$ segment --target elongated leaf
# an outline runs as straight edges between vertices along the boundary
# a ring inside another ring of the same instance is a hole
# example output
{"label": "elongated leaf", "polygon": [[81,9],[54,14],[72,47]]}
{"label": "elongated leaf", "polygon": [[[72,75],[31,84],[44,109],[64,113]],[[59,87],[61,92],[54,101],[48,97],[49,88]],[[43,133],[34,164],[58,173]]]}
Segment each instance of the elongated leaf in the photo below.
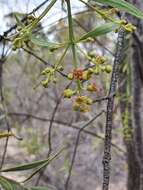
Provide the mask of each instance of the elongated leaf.
{"label": "elongated leaf", "polygon": [[55,50],[59,48],[64,46],[64,44],[56,43],[48,41],[46,41],[43,39],[36,37],[33,35],[31,37],[31,42],[36,45],[44,47],[46,47],[50,50]]}
{"label": "elongated leaf", "polygon": [[52,156],[47,159],[39,161],[33,162],[29,164],[25,164],[18,166],[6,169],[1,170],[1,172],[5,172],[18,171],[30,170],[31,169],[36,168],[46,163],[47,163],[47,165],[55,158],[64,150],[62,148],[59,152]]}
{"label": "elongated leaf", "polygon": [[101,24],[103,25],[99,26],[85,34],[81,37],[78,41],[84,40],[90,37],[92,38],[103,35],[110,32],[114,30],[119,26],[113,23],[104,23],[106,24]]}
{"label": "elongated leaf", "polygon": [[[25,190],[24,186],[23,186],[19,183],[9,178],[2,176],[0,177],[2,178],[8,183],[9,183],[12,189],[13,190]],[[8,190],[10,190],[9,188]]]}
{"label": "elongated leaf", "polygon": [[120,10],[124,11],[136,17],[143,19],[143,12],[141,11],[133,5],[132,4],[127,2],[124,0],[91,0],[93,1],[107,5],[117,8]]}
{"label": "elongated leaf", "polygon": [[23,181],[22,182],[24,183],[28,181],[35,175],[43,168],[47,166],[49,163],[47,162],[45,163],[41,166],[37,168],[34,172]]}
{"label": "elongated leaf", "polygon": [[0,176],[0,183],[1,187],[5,190],[52,190],[48,187],[36,186],[37,187],[32,186],[30,187],[26,187],[15,181],[6,177],[2,176]]}
{"label": "elongated leaf", "polygon": [[9,136],[13,136],[15,135],[11,132],[1,132],[0,135],[0,139],[2,138],[11,137]]}
{"label": "elongated leaf", "polygon": [[0,183],[1,187],[5,190],[13,190],[13,187],[12,186],[7,179],[1,176],[0,177]]}
{"label": "elongated leaf", "polygon": [[25,164],[18,166],[6,169],[4,169],[0,172],[5,172],[18,171],[22,171],[32,169],[37,167],[41,165],[50,160],[51,159],[47,159],[45,160],[44,160],[33,162],[29,164]]}

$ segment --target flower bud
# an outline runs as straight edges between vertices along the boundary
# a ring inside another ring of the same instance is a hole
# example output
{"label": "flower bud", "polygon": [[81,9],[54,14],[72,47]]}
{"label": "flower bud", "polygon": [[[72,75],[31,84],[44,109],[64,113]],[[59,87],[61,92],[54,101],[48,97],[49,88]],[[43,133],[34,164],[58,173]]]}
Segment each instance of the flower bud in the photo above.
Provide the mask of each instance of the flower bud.
{"label": "flower bud", "polygon": [[107,59],[103,56],[98,56],[100,55],[96,56],[95,61],[96,64],[103,64],[106,60]]}
{"label": "flower bud", "polygon": [[69,80],[72,80],[74,78],[73,73],[69,73],[68,76],[67,76]]}
{"label": "flower bud", "polygon": [[112,66],[110,65],[106,65],[105,69],[106,73],[110,73],[112,70]]}
{"label": "flower bud", "polygon": [[130,23],[129,23],[125,25],[124,24],[124,28],[127,30],[125,31],[132,32],[137,29],[136,28],[136,27]]}
{"label": "flower bud", "polygon": [[78,111],[80,107],[80,105],[79,104],[75,102],[73,105],[73,109],[74,111]]}
{"label": "flower bud", "polygon": [[85,105],[80,106],[80,107],[79,111],[85,113],[90,111],[89,106],[88,106],[84,104]]}
{"label": "flower bud", "polygon": [[44,88],[48,88],[48,79],[41,81],[41,83]]}
{"label": "flower bud", "polygon": [[55,78],[54,77],[52,81],[54,81],[52,82],[56,84],[57,83],[57,79]]}
{"label": "flower bud", "polygon": [[96,66],[93,70],[94,74],[98,75],[100,70],[99,71],[99,67]]}
{"label": "flower bud", "polygon": [[83,80],[89,80],[91,77],[91,73],[90,75],[88,71],[84,71],[83,74],[82,78],[83,76]]}
{"label": "flower bud", "polygon": [[92,74],[93,72],[93,68],[89,68],[88,70],[88,74]]}
{"label": "flower bud", "polygon": [[45,75],[50,72],[51,68],[48,67],[44,69],[41,73],[41,75]]}
{"label": "flower bud", "polygon": [[31,15],[28,15],[27,18],[30,22],[31,21],[35,20],[35,17]]}
{"label": "flower bud", "polygon": [[64,70],[63,66],[59,66],[58,69],[59,71],[63,71]]}
{"label": "flower bud", "polygon": [[98,90],[97,89],[97,88],[95,83],[91,84],[90,83],[87,87],[87,91],[93,92]]}
{"label": "flower bud", "polygon": [[17,28],[17,31],[21,31],[22,29],[22,27],[21,26],[17,26],[16,30]]}
{"label": "flower bud", "polygon": [[64,98],[71,98],[74,94],[75,92],[74,91],[70,89],[68,89],[64,90],[64,94],[63,92]]}
{"label": "flower bud", "polygon": [[86,97],[85,102],[87,105],[92,105],[93,101],[91,98]]}
{"label": "flower bud", "polygon": [[106,68],[103,64],[100,68],[102,72],[104,72]]}

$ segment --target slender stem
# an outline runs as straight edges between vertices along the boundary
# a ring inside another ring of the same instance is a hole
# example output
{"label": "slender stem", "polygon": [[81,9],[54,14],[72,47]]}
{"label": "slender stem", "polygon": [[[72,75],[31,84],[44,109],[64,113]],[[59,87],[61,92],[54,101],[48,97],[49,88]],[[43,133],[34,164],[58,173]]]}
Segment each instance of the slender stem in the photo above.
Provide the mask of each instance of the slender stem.
{"label": "slender stem", "polygon": [[33,28],[37,25],[42,18],[46,15],[56,2],[58,0],[52,0],[51,2],[47,7],[35,21],[34,23],[33,21],[32,28]]}
{"label": "slender stem", "polygon": [[97,8],[94,6],[93,6],[87,2],[83,1],[85,0],[80,0],[80,1],[90,8],[97,12],[103,19],[107,19],[111,21],[111,22],[115,22],[115,21],[112,17],[108,17],[110,16],[108,15],[101,10]]}
{"label": "slender stem", "polygon": [[72,171],[74,164],[77,152],[78,144],[79,146],[80,135],[82,131],[85,131],[83,130],[87,127],[96,119],[103,113],[105,112],[103,111],[102,111],[96,115],[90,120],[85,123],[79,130],[77,134],[75,145],[72,158],[71,163],[69,170],[68,176],[65,183],[65,190],[68,190],[69,188],[69,184],[72,172]]}
{"label": "slender stem", "polygon": [[62,62],[66,55],[67,51],[69,47],[69,44],[65,49],[61,57],[60,58],[60,59],[56,65],[55,66],[55,71],[58,67]]}
{"label": "slender stem", "polygon": [[[73,57],[73,64],[75,69],[77,69],[77,63],[76,52],[75,41],[73,29],[73,22],[71,10],[71,5],[70,0],[66,0],[67,4],[68,14],[69,31],[69,39],[71,46]],[[80,93],[81,88],[81,84],[80,80],[76,80],[78,90]]]}
{"label": "slender stem", "polygon": [[73,24],[72,15],[71,11],[71,7],[70,0],[66,0],[67,4],[68,13],[68,17],[69,31],[69,40],[71,45],[73,57],[73,63],[75,68],[77,68],[77,66],[76,53],[74,39]]}
{"label": "slender stem", "polygon": [[78,44],[77,47],[79,50],[87,60],[90,60],[90,56],[88,56],[88,55]]}

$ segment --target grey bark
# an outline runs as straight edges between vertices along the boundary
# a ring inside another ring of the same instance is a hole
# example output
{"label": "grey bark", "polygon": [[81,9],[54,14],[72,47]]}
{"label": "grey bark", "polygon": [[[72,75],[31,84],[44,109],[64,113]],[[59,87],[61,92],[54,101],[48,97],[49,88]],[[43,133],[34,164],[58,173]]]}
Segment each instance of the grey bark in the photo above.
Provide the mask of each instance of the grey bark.
{"label": "grey bark", "polygon": [[[143,40],[142,36],[143,32],[142,27],[143,29],[142,21],[128,15],[126,15],[127,20],[137,26],[137,28],[136,32],[132,35],[132,55],[129,57],[132,58],[128,60],[129,64],[128,66],[131,66],[132,70],[131,74],[132,76],[132,81],[130,81],[130,85],[132,85],[131,94],[132,98],[129,104],[125,100],[121,100],[120,103],[121,113],[125,113],[125,109],[127,109],[129,114],[128,121],[128,127],[132,132],[132,133],[129,140],[128,138],[128,141],[125,140],[127,151],[128,176],[127,189],[130,190],[143,190],[143,150],[142,133],[141,118],[142,100],[141,102],[142,97],[142,93],[143,73]],[[127,82],[129,79],[126,73],[120,73],[120,77],[123,81],[120,81],[120,85],[125,80],[124,84],[120,89],[120,93],[125,95],[127,87]],[[133,4],[142,10],[143,6],[141,0],[130,0],[129,2]],[[127,56],[126,54],[124,58],[126,60]]]}

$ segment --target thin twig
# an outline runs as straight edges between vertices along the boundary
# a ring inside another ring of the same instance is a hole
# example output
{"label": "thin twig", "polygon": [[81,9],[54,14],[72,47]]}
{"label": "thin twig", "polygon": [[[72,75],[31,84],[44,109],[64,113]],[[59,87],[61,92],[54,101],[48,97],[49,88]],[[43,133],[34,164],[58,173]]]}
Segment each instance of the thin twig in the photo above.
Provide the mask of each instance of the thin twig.
{"label": "thin twig", "polygon": [[[61,101],[61,99],[60,97],[57,101],[54,109],[52,115],[49,126],[48,135],[48,151],[47,156],[48,158],[51,154],[52,150],[52,128],[54,121],[55,116],[56,114]],[[40,180],[43,175],[43,174],[46,169],[46,167],[42,168],[39,172],[39,175],[36,181],[35,185],[37,186],[39,184]]]}
{"label": "thin twig", "polygon": [[[54,121],[54,119],[55,117],[60,104],[63,97],[63,93],[62,93],[58,100],[57,101],[57,102],[53,111],[49,126],[48,137],[48,144],[49,148],[47,156],[48,158],[52,152],[52,128]],[[36,184],[34,185],[38,185],[40,180],[43,175],[45,170],[46,170],[46,166],[43,170],[40,170],[40,176],[39,174],[37,181],[36,179]],[[65,87],[68,88],[71,84],[72,82],[71,82]]]}
{"label": "thin twig", "polygon": [[[34,115],[35,114],[24,113],[10,112],[8,114],[11,118],[12,116],[21,117],[26,117],[27,119],[31,119],[30,118],[44,122],[49,122],[52,120],[47,118],[46,118]],[[57,126],[61,127],[59,126],[64,125],[66,127],[70,127],[77,130],[81,130],[80,129],[76,124],[72,124],[64,121],[60,121],[60,120],[55,119],[54,118],[53,123],[58,124],[60,124]],[[94,137],[96,137],[104,141],[104,137],[101,137],[103,136],[97,134],[97,133],[84,129],[83,132],[84,133],[90,135]],[[111,145],[119,151],[125,154],[126,154],[126,151],[124,150],[120,147],[114,143],[112,141]]]}
{"label": "thin twig", "polygon": [[[37,11],[49,1],[50,0],[46,0],[44,1],[40,4],[34,9],[24,17],[21,21],[22,22],[23,22],[27,19],[28,15],[30,15],[36,12]],[[16,29],[17,25],[16,23],[15,25],[14,25],[6,31],[5,31],[3,35],[0,35],[0,40],[1,42],[4,38],[6,36],[11,32]]]}
{"label": "thin twig", "polygon": [[76,140],[75,144],[72,158],[71,163],[68,174],[68,176],[65,183],[65,190],[68,190],[69,184],[69,183],[71,176],[72,171],[76,156],[78,146],[80,138],[80,135],[83,130],[88,126],[96,119],[105,111],[102,111],[99,113],[85,124],[81,127],[77,134]]}
{"label": "thin twig", "polygon": [[[25,48],[22,48],[23,50],[37,59],[43,63],[43,64],[48,65],[54,68],[54,66],[49,63],[42,58],[38,56],[38,55],[31,51]],[[62,75],[62,76],[67,78],[67,75],[60,71],[56,71]]]}
{"label": "thin twig", "polygon": [[[10,132],[11,129],[10,128],[9,122],[7,117],[7,113],[4,101],[3,88],[3,64],[5,60],[5,55],[6,57],[5,52],[5,42],[3,39],[3,46],[0,62],[0,95],[1,101],[0,99],[2,107],[5,117],[4,116],[6,127],[7,127],[7,131]],[[0,164],[0,168],[1,170],[4,164],[7,151],[8,142],[9,138],[9,137],[10,136],[6,137],[5,146],[4,144],[4,149],[1,162]]]}

